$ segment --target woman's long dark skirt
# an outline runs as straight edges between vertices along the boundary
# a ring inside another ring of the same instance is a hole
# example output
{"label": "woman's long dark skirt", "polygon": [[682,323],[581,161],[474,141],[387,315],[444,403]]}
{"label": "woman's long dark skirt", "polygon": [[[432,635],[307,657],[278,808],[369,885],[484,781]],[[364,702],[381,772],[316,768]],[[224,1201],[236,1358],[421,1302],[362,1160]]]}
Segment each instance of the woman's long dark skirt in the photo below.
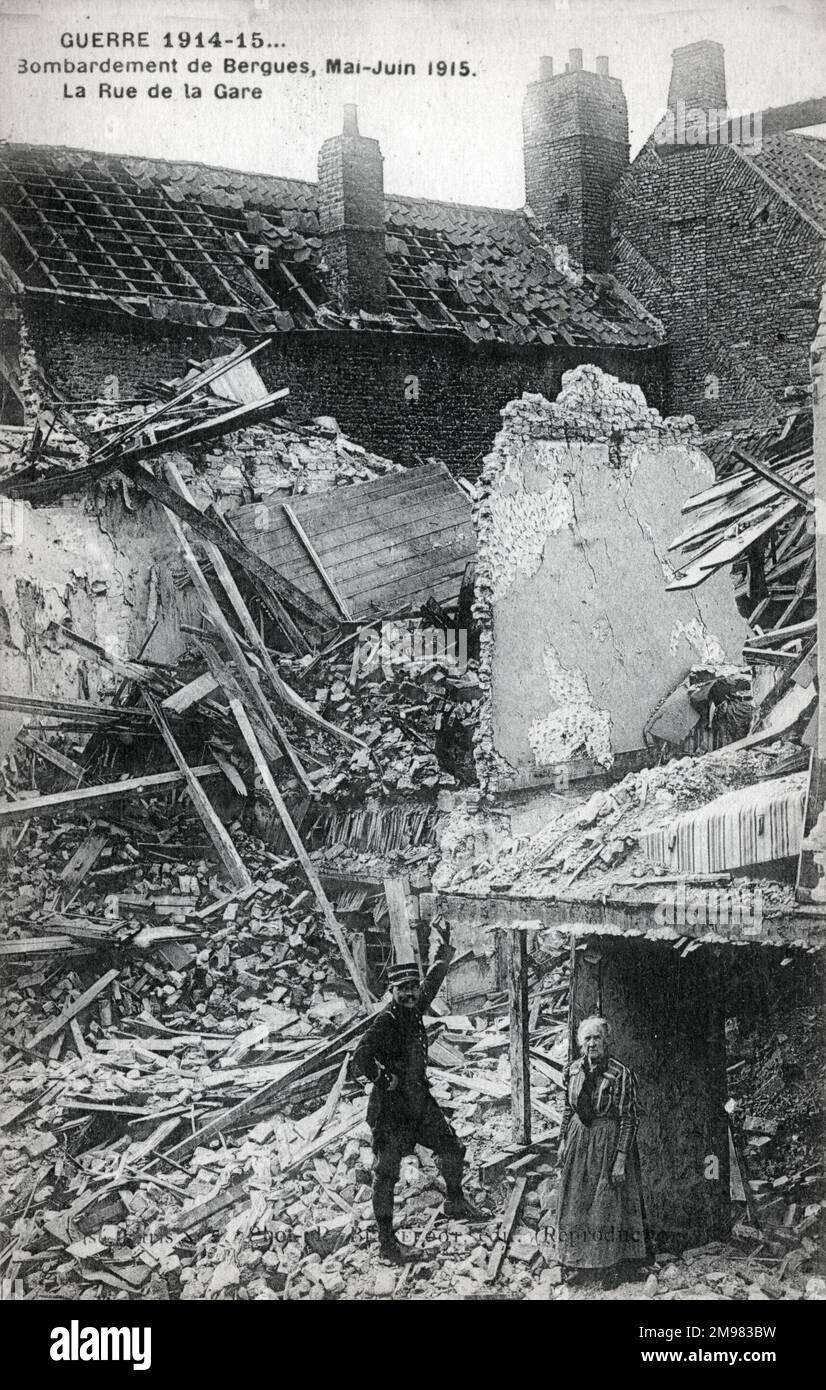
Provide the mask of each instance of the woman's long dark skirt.
{"label": "woman's long dark skirt", "polygon": [[557,1231],[557,1258],[562,1265],[576,1268],[603,1269],[628,1261],[645,1260],[646,1242],[638,1151],[634,1142],[627,1157],[625,1182],[611,1185],[610,1175],[617,1149],[620,1123],[612,1117],[599,1117],[585,1127],[575,1112],[568,1130],[559,1189]]}

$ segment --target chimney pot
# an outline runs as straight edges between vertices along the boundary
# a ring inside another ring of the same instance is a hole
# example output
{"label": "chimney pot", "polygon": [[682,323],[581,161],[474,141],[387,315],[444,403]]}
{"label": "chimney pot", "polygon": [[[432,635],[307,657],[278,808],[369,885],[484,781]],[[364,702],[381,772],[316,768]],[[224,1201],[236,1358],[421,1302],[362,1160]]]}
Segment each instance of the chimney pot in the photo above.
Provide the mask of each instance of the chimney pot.
{"label": "chimney pot", "polygon": [[596,57],[596,71],[598,75],[605,77],[609,76],[609,60],[608,56],[601,55]]}
{"label": "chimney pot", "polygon": [[348,103],[343,107],[343,134],[350,136],[355,136],[359,134],[358,126],[357,105]]}
{"label": "chimney pot", "polygon": [[544,81],[552,78],[554,73],[553,64],[553,57],[544,56],[540,58],[540,80]]}
{"label": "chimney pot", "polygon": [[572,71],[580,71],[583,67],[583,50],[580,48],[573,48],[569,50],[569,69]]}

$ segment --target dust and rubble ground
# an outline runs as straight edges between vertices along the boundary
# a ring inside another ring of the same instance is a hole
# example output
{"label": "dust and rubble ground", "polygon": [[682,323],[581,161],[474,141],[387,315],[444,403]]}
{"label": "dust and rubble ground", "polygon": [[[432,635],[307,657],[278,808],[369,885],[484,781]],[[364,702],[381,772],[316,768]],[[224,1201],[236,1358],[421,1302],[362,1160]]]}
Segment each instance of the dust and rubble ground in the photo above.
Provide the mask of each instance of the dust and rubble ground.
{"label": "dust and rubble ground", "polygon": [[[551,1149],[537,1164],[498,1279],[486,1278],[508,1187],[506,1175],[484,1189],[471,1175],[510,1143],[506,1006],[501,1000],[467,1019],[449,1017],[439,1035],[460,1057],[453,1073],[501,1085],[494,1096],[441,1079],[442,1066],[432,1066],[433,1089],[468,1147],[469,1193],[495,1216],[482,1230],[436,1219],[443,1197],[435,1164],[425,1152],[405,1161],[397,1193],[397,1226],[404,1241],[421,1242],[422,1260],[406,1273],[378,1261],[370,1201],[371,1152],[361,1087],[345,1082],[335,1111],[323,1113],[338,1068],[316,1077],[175,1161],[139,1148],[166,1119],[179,1121],[168,1140],[174,1145],[217,1113],[248,1096],[358,1018],[357,1001],[326,940],[295,863],[235,826],[234,837],[255,875],[256,893],[231,897],[191,959],[173,967],[163,954],[129,951],[129,934],[148,920],[158,923],[186,917],[220,899],[221,885],[207,859],[158,859],[152,867],[124,857],[120,883],[149,905],[142,915],[119,920],[120,943],[91,957],[6,967],[2,995],[5,1039],[25,1045],[113,963],[117,985],[82,1018],[81,1052],[68,1031],[61,1055],[32,1058],[7,1046],[3,1054],[1,1233],[5,1274],[22,1281],[26,1297],[109,1299],[503,1299],[813,1299],[826,1293],[818,1240],[822,1226],[822,1186],[810,1114],[816,1095],[816,1010],[791,1010],[770,1046],[758,1039],[735,1039],[746,1060],[735,1085],[753,1133],[777,1111],[774,1078],[786,1079],[780,1137],[770,1135],[759,1191],[783,1198],[756,1233],[747,1229],[729,1242],[671,1256],[665,1251],[644,1278],[606,1289],[565,1284],[552,1248],[556,1182]],[[37,824],[20,847],[4,894],[11,918],[35,920],[60,886],[60,866],[87,833],[81,826]],[[557,965],[541,981],[534,1036],[561,1063],[566,1050],[565,966]],[[195,842],[201,832],[188,807],[147,806],[145,821],[180,843]],[[88,921],[100,920],[114,879],[103,864],[104,877],[83,883],[80,904]],[[188,1212],[237,1189],[232,1203],[181,1232]],[[534,1097],[558,1114],[559,1090],[549,1082]],[[304,1156],[319,1128],[330,1137]]]}

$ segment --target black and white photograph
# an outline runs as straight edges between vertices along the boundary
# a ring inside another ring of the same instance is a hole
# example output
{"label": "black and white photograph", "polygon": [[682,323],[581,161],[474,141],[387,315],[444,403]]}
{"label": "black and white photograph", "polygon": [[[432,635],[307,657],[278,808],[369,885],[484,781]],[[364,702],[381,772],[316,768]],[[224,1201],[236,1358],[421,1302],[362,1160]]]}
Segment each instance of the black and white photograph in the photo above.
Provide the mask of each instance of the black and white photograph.
{"label": "black and white photograph", "polygon": [[[49,1305],[41,1366],[102,1361],[163,1370],[149,1327],[160,1304],[198,1303],[204,1328],[222,1303],[551,1303],[554,1343],[616,1315],[635,1363],[785,1364],[779,1319],[804,1331],[826,1293],[824,946],[826,942],[826,723],[818,723],[826,651],[826,263],[826,5],[818,0],[117,0],[1,0],[0,95],[0,1298],[9,1326],[25,1304]],[[288,1332],[277,1310],[234,1309],[232,1326]]]}

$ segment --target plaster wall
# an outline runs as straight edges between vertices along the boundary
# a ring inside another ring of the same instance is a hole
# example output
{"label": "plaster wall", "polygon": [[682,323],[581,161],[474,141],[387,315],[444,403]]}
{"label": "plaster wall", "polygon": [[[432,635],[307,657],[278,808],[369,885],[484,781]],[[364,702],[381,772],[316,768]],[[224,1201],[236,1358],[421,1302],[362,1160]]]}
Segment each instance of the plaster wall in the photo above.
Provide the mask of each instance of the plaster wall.
{"label": "plaster wall", "polygon": [[478,604],[486,631],[483,654],[490,691],[489,725],[483,729],[499,777],[582,759],[608,770],[617,755],[644,748],[643,726],[661,699],[683,680],[693,665],[738,661],[747,630],[737,612],[729,573],[721,573],[694,591],[665,593],[672,572],[667,547],[686,525],[680,511],[686,497],[714,483],[713,466],[699,448],[691,419],[665,420],[646,404],[641,391],[586,365],[566,374],[557,403],[533,395],[511,403],[503,412],[503,425],[482,477],[487,490],[479,509]]}
{"label": "plaster wall", "polygon": [[[0,687],[6,693],[106,702],[119,681],[110,668],[66,638],[59,629],[64,624],[123,659],[137,654],[155,626],[144,656],[152,661],[173,662],[184,647],[180,624],[196,622],[197,608],[192,589],[179,590],[176,580],[179,564],[164,517],[154,505],[140,505],[130,511],[120,493],[112,490],[100,504],[71,497],[62,505],[35,508],[23,501],[3,502],[3,534],[0,546]],[[26,717],[18,714],[0,714],[0,756],[4,756]]]}

